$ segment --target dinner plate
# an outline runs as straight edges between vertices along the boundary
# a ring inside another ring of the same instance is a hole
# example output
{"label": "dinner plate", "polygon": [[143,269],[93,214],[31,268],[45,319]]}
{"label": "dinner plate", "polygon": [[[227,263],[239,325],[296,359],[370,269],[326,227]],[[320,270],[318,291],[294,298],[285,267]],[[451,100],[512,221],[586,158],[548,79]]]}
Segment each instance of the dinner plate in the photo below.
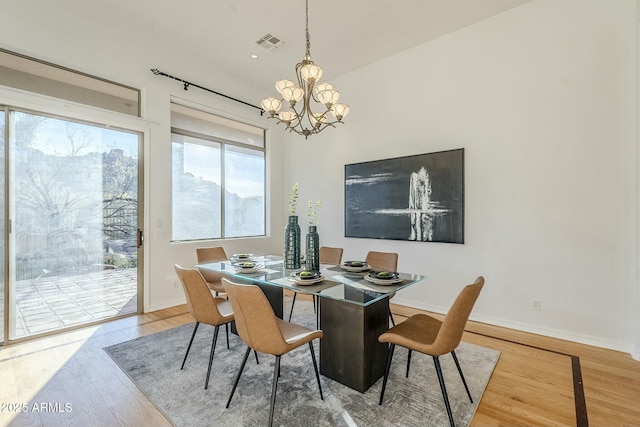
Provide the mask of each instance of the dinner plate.
{"label": "dinner plate", "polygon": [[304,277],[300,277],[300,272],[293,272],[289,278],[289,280],[294,282],[300,285],[309,285],[317,283],[325,279],[319,272],[313,272],[314,274],[308,278]]}
{"label": "dinner plate", "polygon": [[265,266],[262,266],[264,265],[248,261],[242,261],[238,262],[234,262],[232,265],[234,269],[238,272],[245,273],[252,273],[258,271]]}
{"label": "dinner plate", "polygon": [[386,272],[389,275],[379,275],[384,272],[369,272],[364,278],[368,281],[380,285],[388,285],[400,283],[403,279],[399,275],[398,273],[392,272]]}
{"label": "dinner plate", "polygon": [[233,254],[231,258],[232,261],[249,261],[253,259],[254,255],[255,254],[248,253],[244,253],[242,254]]}
{"label": "dinner plate", "polygon": [[[351,272],[360,272],[369,270],[370,268],[366,262],[362,261],[347,261],[341,264],[341,268]],[[357,265],[352,265],[352,264],[356,264]]]}

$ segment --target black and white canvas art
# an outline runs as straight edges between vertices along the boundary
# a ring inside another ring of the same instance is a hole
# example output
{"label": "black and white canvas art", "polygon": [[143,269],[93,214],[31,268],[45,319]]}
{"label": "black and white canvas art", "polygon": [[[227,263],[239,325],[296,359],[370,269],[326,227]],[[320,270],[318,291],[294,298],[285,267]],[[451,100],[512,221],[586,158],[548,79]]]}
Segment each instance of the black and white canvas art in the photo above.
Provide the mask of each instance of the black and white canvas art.
{"label": "black and white canvas art", "polygon": [[353,237],[433,242],[464,243],[464,148],[446,151],[345,165],[345,237]]}

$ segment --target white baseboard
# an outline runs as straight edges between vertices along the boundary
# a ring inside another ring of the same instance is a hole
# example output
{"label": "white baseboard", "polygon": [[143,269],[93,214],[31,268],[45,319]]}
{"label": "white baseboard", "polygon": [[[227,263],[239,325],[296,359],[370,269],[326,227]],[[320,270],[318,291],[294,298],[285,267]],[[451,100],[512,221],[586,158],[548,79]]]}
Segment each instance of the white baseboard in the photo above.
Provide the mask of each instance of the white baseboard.
{"label": "white baseboard", "polygon": [[150,305],[148,310],[147,311],[147,312],[151,312],[164,309],[173,307],[179,305],[185,304],[186,303],[186,299],[183,295],[183,297],[172,300],[167,301],[163,301],[155,304]]}
{"label": "white baseboard", "polygon": [[[475,315],[472,313],[470,320],[529,333],[550,337],[592,346],[599,347],[629,353],[637,360],[640,360],[640,354],[634,355],[632,352],[632,344],[628,343],[610,340],[600,337],[574,333],[568,331],[550,328],[541,327],[537,325],[513,321],[511,320],[489,316]],[[448,311],[449,307],[444,307],[425,304],[418,304],[414,301],[403,299],[398,295],[394,298],[393,303],[436,313],[444,314]]]}

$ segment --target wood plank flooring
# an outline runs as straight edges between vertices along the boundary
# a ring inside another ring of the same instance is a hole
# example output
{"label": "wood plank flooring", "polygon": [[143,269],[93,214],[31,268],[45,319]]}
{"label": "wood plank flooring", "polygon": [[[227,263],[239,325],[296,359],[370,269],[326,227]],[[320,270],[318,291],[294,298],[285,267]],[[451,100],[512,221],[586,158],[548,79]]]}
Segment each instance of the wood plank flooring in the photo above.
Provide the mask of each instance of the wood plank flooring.
{"label": "wood plank flooring", "polygon": [[[171,426],[168,421],[111,360],[102,347],[171,328],[192,321],[184,305],[168,309],[125,318],[36,340],[0,347],[0,426]],[[627,354],[473,322],[469,322],[462,340],[501,351],[501,356],[472,422],[471,426],[640,426],[640,362],[635,361]],[[396,322],[420,311],[391,304]],[[584,392],[583,407],[576,396],[576,390]],[[576,384],[576,362],[582,379],[581,384]]]}

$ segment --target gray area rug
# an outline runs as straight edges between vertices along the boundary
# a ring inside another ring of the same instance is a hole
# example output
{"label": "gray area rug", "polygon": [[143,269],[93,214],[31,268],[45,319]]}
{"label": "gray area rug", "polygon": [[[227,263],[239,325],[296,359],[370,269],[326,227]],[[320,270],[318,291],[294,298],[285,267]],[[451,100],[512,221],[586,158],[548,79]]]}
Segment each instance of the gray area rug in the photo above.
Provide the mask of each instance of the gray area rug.
{"label": "gray area rug", "polygon": [[[200,325],[184,369],[179,370],[194,324],[192,323],[108,347],[104,349],[150,400],[177,426],[245,426],[268,425],[268,420],[274,357],[259,353],[260,364],[256,364],[254,354],[250,356],[229,409],[224,408],[247,346],[235,335],[230,334],[230,349],[226,348],[224,328],[220,329],[209,387],[206,391],[204,385],[211,342],[214,328],[208,325]],[[321,375],[324,401],[320,399],[308,346],[303,346],[282,357],[280,378],[278,384],[274,417],[275,426],[448,426],[449,422],[431,357],[414,352],[412,356],[410,378],[405,377],[407,349],[396,347],[383,405],[378,405],[382,382],[382,378],[364,393],[353,390]],[[499,352],[463,342],[456,351],[474,401],[470,403],[451,356],[441,356],[441,363],[456,426],[467,426],[472,418],[499,357]],[[316,324],[311,302],[297,300],[292,321],[310,326]],[[287,314],[290,299],[286,298],[284,310]]]}

